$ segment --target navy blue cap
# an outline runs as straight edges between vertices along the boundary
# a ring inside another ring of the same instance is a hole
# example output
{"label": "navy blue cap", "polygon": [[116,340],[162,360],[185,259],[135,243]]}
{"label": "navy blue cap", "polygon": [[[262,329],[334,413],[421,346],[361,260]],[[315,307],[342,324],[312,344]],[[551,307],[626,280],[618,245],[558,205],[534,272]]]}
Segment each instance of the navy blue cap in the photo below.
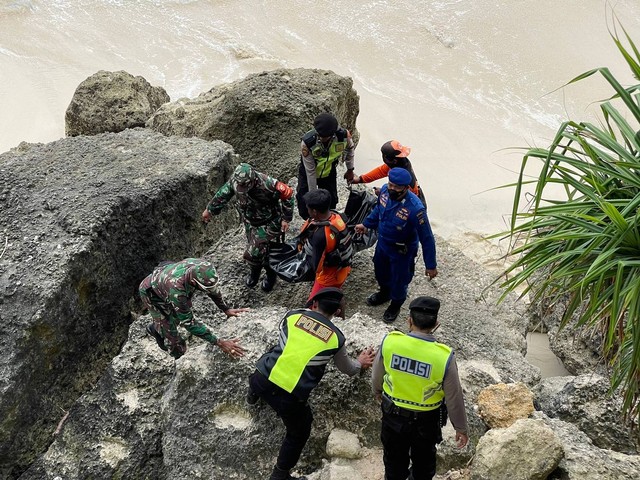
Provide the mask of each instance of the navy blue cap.
{"label": "navy blue cap", "polygon": [[388,175],[389,181],[397,185],[402,186],[409,186],[412,181],[412,177],[409,171],[403,168],[395,167],[390,170]]}

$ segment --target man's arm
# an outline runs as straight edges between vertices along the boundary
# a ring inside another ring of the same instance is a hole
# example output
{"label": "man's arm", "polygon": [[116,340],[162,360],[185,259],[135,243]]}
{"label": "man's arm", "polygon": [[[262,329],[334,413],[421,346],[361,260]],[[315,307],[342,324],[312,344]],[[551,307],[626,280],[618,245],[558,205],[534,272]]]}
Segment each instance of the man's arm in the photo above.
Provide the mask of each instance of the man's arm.
{"label": "man's arm", "polygon": [[468,436],[468,426],[465,408],[463,392],[458,373],[457,364],[453,352],[445,373],[443,384],[443,388],[445,395],[445,401],[450,419],[455,431]]}
{"label": "man's arm", "polygon": [[362,351],[358,357],[358,359],[353,359],[346,354],[346,345],[343,345],[334,356],[333,359],[335,366],[343,373],[352,376],[365,369],[370,368],[375,354],[374,350],[370,347]]}
{"label": "man's arm", "polygon": [[301,146],[302,156],[302,161],[307,177],[308,188],[310,192],[311,191],[317,189],[316,169],[316,165],[315,160],[312,155],[309,149],[303,141]]}
{"label": "man's arm", "polygon": [[415,213],[415,217],[413,219],[414,225],[417,231],[420,242],[422,246],[424,262],[427,270],[434,270],[437,268],[436,255],[436,245],[427,214],[426,209],[422,208]]}
{"label": "man's arm", "polygon": [[319,227],[307,238],[308,246],[306,250],[308,252],[307,261],[314,271],[317,271],[321,260],[327,246],[325,233],[324,231],[324,227]]}
{"label": "man's arm", "polygon": [[346,166],[348,170],[353,170],[355,162],[355,145],[352,138],[350,131],[347,130],[347,146],[346,146],[343,158]]}
{"label": "man's arm", "polygon": [[376,356],[373,364],[371,384],[373,393],[375,397],[378,401],[381,401],[382,397],[383,390],[382,386],[385,372],[384,368],[384,364],[382,356],[382,345],[381,345]]}
{"label": "man's arm", "polygon": [[390,169],[386,164],[382,164],[368,172],[359,176],[359,183],[369,183],[374,181],[380,179],[387,177]]}
{"label": "man's arm", "polygon": [[234,196],[235,192],[230,183],[226,182],[216,193],[212,199],[207,206],[206,210],[213,215],[218,215],[233,196]]}

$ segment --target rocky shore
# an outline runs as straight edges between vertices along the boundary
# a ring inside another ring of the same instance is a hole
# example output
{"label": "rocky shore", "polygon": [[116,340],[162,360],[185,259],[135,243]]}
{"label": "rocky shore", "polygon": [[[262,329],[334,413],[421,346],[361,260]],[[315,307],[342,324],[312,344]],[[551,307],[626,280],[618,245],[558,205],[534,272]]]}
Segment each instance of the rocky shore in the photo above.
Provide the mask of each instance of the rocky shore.
{"label": "rocky shore", "polygon": [[[200,211],[241,160],[294,185],[300,138],[318,112],[330,110],[357,135],[358,96],[350,80],[327,71],[297,69],[266,72],[213,88],[196,98],[170,101],[165,91],[125,72],[99,72],[79,85],[66,116],[68,137],[48,144],[21,144],[0,157],[0,316],[5,332],[0,342],[0,479],[150,478],[261,479],[267,476],[284,430],[278,418],[266,407],[244,405],[245,385],[258,357],[276,340],[278,322],[287,309],[303,305],[310,285],[279,283],[271,294],[244,287],[243,234],[232,208],[206,227],[200,221]],[[438,453],[440,479],[623,479],[640,477],[638,438],[622,421],[620,399],[607,396],[608,378],[588,370],[589,361],[576,358],[584,349],[563,348],[574,361],[564,361],[575,376],[541,379],[538,369],[525,361],[527,330],[540,318],[511,298],[497,305],[500,292],[490,287],[492,274],[437,237],[439,276],[432,281],[417,275],[408,295],[430,294],[442,300],[438,338],[455,349],[465,394],[471,441],[467,449],[457,450],[449,425]],[[160,260],[205,255],[219,267],[224,295],[237,306],[252,307],[249,313],[228,320],[205,298],[196,297],[195,312],[223,338],[239,337],[248,354],[234,361],[210,345],[191,338],[189,353],[175,362],[144,334],[149,318],[141,313],[136,293],[138,283]],[[313,480],[377,480],[383,478],[379,433],[379,409],[370,392],[368,374],[349,379],[331,367],[312,397],[315,426],[298,468]],[[346,285],[347,319],[339,321],[352,355],[379,342],[390,328],[381,321],[382,309],[367,306],[364,299],[375,287],[370,250],[356,254],[353,271]],[[407,329],[400,319],[394,327]]]}

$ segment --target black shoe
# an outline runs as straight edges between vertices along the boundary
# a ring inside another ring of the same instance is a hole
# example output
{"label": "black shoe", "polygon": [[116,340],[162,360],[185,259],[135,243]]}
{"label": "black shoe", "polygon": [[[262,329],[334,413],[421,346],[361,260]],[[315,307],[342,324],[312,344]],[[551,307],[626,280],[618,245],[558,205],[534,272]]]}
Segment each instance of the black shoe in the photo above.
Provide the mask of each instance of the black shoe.
{"label": "black shoe", "polygon": [[154,337],[158,345],[162,350],[167,351],[168,349],[169,348],[165,345],[164,340],[160,333],[156,330],[153,324],[148,324],[146,327],[146,331],[148,335]]}
{"label": "black shoe", "polygon": [[274,468],[269,480],[307,480],[307,476],[292,476],[288,471],[279,469],[276,465]]}
{"label": "black shoe", "polygon": [[267,266],[266,270],[266,274],[262,281],[261,285],[261,289],[265,292],[270,292],[274,287],[277,281],[277,275],[275,271]]}
{"label": "black shoe", "polygon": [[387,292],[381,290],[372,294],[367,298],[366,303],[370,306],[376,306],[381,305],[385,303],[390,300],[390,294]]}
{"label": "black shoe", "polygon": [[249,387],[247,391],[246,398],[246,403],[249,405],[254,405],[258,402],[260,398],[257,394],[253,392],[253,390]]}
{"label": "black shoe", "polygon": [[401,307],[404,302],[391,301],[390,305],[388,306],[383,315],[383,321],[386,323],[390,323],[394,322],[397,318],[400,312]]}
{"label": "black shoe", "polygon": [[252,288],[257,285],[259,280],[262,268],[261,266],[251,266],[250,272],[245,276],[244,280],[245,284],[248,288]]}

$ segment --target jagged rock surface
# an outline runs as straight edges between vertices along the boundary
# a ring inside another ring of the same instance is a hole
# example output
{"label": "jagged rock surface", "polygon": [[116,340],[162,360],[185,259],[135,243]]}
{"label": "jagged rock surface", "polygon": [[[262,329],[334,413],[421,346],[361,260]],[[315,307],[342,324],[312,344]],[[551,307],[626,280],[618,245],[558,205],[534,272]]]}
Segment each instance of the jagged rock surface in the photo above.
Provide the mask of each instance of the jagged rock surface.
{"label": "jagged rock surface", "polygon": [[359,112],[359,100],[351,78],[337,75],[331,71],[314,69],[279,69],[273,71],[258,73],[232,83],[217,86],[193,99],[184,98],[162,106],[147,122],[148,127],[168,135],[202,138],[206,140],[220,139],[232,145],[243,161],[251,164],[282,180],[295,175],[300,156],[300,140],[302,135],[313,127],[313,118],[319,113],[329,111],[335,114],[342,126],[350,130],[357,142],[356,118]]}
{"label": "jagged rock surface", "polygon": [[88,135],[94,135],[107,132],[119,132],[129,128],[144,127],[146,122],[159,107],[171,99],[162,87],[154,87],[141,76],[134,76],[124,71],[111,72],[107,71],[99,71],[82,82],[77,88],[65,113],[65,130],[67,136]]}
{"label": "jagged rock surface", "polygon": [[536,407],[550,417],[573,423],[592,440],[595,445],[604,449],[609,449],[628,454],[638,454],[638,437],[637,432],[631,432],[629,425],[622,422],[622,399],[618,396],[612,397],[607,394],[611,385],[608,379],[597,374],[586,374],[575,377],[553,377],[544,379],[533,388]]}
{"label": "jagged rock surface", "polygon": [[[231,172],[237,160],[229,146],[221,142],[206,142],[199,139],[171,139],[145,129],[137,129],[115,134],[67,138],[48,144],[24,144],[0,156],[0,237],[3,247],[0,262],[0,321],[4,328],[0,343],[3,354],[0,358],[0,477],[16,475],[31,462],[36,454],[46,448],[58,421],[80,394],[90,389],[126,339],[131,300],[135,294],[137,285],[160,259],[191,256],[211,240],[199,224],[199,214],[211,193]],[[208,228],[209,235],[221,235],[220,225]]]}

